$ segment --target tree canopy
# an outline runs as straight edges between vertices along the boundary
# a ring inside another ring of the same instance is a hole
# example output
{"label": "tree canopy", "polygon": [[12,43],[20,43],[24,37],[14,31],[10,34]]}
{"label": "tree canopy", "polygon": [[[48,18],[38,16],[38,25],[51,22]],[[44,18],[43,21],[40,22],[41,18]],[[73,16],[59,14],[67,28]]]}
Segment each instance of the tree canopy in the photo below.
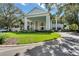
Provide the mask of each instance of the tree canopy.
{"label": "tree canopy", "polygon": [[3,4],[0,4],[0,25],[1,27],[5,27],[9,30],[11,30],[11,28],[20,18],[21,20],[21,17],[23,14],[21,10],[17,7],[16,8],[15,4],[7,3]]}

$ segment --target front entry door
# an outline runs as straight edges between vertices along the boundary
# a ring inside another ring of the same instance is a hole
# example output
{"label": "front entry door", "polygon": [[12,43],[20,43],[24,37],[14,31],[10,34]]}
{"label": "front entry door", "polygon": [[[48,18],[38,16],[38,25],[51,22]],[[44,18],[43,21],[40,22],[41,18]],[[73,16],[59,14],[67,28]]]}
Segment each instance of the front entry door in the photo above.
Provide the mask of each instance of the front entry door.
{"label": "front entry door", "polygon": [[45,26],[44,22],[40,21],[36,21],[35,24],[35,30],[41,31],[45,30]]}

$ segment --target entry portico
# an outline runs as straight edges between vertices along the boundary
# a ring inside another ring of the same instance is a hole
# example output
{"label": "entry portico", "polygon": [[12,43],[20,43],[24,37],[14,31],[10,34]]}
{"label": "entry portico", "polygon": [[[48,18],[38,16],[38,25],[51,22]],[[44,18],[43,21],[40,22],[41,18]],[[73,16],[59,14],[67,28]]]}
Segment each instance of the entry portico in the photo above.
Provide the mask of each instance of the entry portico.
{"label": "entry portico", "polygon": [[51,28],[51,23],[50,16],[48,12],[40,8],[34,7],[36,8],[34,8],[28,13],[27,14],[24,20],[25,24],[24,22],[24,29],[27,30],[37,30],[41,31],[46,30],[50,30]]}

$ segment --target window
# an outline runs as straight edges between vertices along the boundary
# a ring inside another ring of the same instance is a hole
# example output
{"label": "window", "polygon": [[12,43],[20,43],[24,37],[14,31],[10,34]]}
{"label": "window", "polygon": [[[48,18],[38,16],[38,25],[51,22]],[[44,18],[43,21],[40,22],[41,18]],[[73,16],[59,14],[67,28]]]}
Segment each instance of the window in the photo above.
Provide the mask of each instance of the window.
{"label": "window", "polygon": [[41,26],[44,26],[44,23],[42,21]]}

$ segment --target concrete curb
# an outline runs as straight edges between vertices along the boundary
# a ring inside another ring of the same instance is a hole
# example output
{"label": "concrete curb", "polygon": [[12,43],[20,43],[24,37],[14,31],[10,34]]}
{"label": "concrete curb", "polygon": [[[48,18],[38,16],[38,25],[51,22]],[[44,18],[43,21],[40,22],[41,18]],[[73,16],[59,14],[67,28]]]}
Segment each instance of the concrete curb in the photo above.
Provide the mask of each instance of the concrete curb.
{"label": "concrete curb", "polygon": [[18,53],[21,55],[24,55],[22,54],[28,50],[26,49],[31,49],[37,46],[39,46],[43,44],[43,42],[39,42],[41,43],[34,43],[30,44],[18,45],[0,45],[0,48],[2,48],[0,51],[0,56],[13,56]]}

